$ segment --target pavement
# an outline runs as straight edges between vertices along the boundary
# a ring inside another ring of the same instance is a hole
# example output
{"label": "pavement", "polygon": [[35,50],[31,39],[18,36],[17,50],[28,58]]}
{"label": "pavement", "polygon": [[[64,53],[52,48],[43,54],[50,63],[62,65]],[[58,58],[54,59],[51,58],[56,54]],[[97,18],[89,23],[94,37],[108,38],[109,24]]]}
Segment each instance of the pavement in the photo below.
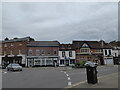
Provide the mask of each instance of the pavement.
{"label": "pavement", "polygon": [[99,77],[98,78],[98,83],[96,84],[88,84],[87,81],[84,81],[76,83],[70,86],[64,88],[118,88],[118,73],[111,73],[113,74],[106,75]]}

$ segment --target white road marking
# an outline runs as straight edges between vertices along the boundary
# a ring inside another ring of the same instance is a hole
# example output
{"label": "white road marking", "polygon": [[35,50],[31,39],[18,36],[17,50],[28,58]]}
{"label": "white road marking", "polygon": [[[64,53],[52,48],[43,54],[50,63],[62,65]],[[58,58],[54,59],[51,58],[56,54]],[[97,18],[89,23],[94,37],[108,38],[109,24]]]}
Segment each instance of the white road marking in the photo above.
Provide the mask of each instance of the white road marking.
{"label": "white road marking", "polygon": [[72,85],[71,84],[71,82],[68,82],[68,86]]}
{"label": "white road marking", "polygon": [[65,74],[67,73],[65,72],[64,72]]}
{"label": "white road marking", "polygon": [[71,80],[69,76],[68,79],[69,80]]}
{"label": "white road marking", "polygon": [[[68,81],[68,86],[71,86],[72,85],[70,79],[71,81],[71,79],[68,74],[64,71],[64,74],[66,74]],[[62,70],[61,72],[63,72]]]}
{"label": "white road marking", "polygon": [[66,76],[69,76],[67,73]]}
{"label": "white road marking", "polygon": [[8,72],[3,72],[5,74]]}

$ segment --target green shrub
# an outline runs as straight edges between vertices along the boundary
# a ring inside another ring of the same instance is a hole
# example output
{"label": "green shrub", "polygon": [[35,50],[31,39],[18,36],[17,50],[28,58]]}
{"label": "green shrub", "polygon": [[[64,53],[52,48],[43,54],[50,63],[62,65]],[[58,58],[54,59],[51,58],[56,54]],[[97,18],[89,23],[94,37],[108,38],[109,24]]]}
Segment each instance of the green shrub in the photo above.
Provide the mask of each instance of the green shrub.
{"label": "green shrub", "polygon": [[83,65],[87,62],[83,59],[80,63],[80,66],[85,66]]}

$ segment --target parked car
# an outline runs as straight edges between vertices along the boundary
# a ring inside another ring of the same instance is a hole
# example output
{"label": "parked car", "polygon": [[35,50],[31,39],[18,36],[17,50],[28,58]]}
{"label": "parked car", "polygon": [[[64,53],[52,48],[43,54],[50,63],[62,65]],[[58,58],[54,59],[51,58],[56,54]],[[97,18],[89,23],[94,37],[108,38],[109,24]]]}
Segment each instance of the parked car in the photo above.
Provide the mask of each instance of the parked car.
{"label": "parked car", "polygon": [[22,71],[22,66],[21,66],[18,64],[10,64],[6,67],[7,69],[7,71],[18,71],[16,70],[21,71]]}

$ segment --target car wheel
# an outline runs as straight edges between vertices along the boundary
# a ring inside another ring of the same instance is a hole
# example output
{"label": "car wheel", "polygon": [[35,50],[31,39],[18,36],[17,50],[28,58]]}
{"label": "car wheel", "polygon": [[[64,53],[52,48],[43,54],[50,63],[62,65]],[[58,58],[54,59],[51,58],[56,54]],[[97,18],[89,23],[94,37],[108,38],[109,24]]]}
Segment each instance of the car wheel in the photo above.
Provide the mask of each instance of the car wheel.
{"label": "car wheel", "polygon": [[11,70],[14,71],[13,67]]}
{"label": "car wheel", "polygon": [[22,71],[22,70],[23,69],[19,70]]}
{"label": "car wheel", "polygon": [[6,70],[9,71],[9,69]]}

